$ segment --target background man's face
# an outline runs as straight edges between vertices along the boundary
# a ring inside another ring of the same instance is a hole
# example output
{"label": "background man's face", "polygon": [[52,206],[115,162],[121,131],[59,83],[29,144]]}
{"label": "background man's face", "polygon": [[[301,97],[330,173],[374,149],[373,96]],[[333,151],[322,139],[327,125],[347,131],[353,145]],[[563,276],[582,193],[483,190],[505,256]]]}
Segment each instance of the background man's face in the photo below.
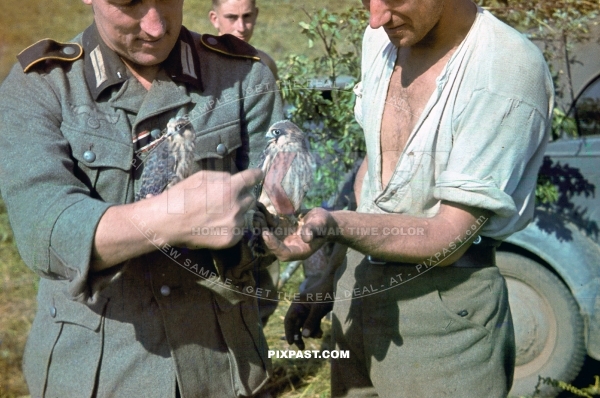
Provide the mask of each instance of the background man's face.
{"label": "background man's face", "polygon": [[364,6],[370,13],[369,25],[375,29],[383,27],[392,43],[397,47],[408,47],[413,46],[419,43],[430,34],[441,18],[444,11],[445,0],[362,0]]}
{"label": "background man's face", "polygon": [[249,43],[251,38],[258,14],[258,8],[254,7],[251,0],[228,0],[222,4],[215,10],[210,10],[209,17],[213,25],[218,31],[220,35],[229,33]]}
{"label": "background man's face", "polygon": [[173,48],[178,38],[182,24],[183,10],[183,0],[83,0],[84,3],[93,6],[94,18],[100,35],[105,43],[114,51],[127,61],[135,65],[146,66],[157,65],[165,60]]}

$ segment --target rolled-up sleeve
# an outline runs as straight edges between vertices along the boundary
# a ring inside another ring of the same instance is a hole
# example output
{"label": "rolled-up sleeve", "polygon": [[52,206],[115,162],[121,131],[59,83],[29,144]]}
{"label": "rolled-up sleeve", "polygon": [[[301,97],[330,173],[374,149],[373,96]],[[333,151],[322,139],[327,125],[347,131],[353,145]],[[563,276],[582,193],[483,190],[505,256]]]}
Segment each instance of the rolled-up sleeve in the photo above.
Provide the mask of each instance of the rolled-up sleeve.
{"label": "rolled-up sleeve", "polygon": [[482,89],[473,93],[466,106],[453,122],[453,144],[446,169],[437,177],[434,194],[437,199],[489,210],[495,214],[484,228],[481,234],[494,237],[502,237],[524,227],[532,217],[535,198],[534,193],[538,171],[548,139],[549,128],[549,116],[541,110],[548,110],[548,103],[534,105]]}
{"label": "rolled-up sleeve", "polygon": [[92,198],[88,187],[75,176],[70,145],[61,132],[62,110],[60,101],[55,91],[44,75],[32,73],[26,75],[16,66],[0,88],[0,189],[8,210],[9,218],[19,252],[27,265],[42,277],[70,281],[69,291],[74,297],[85,293],[95,232],[100,219],[110,204]]}
{"label": "rolled-up sleeve", "polygon": [[499,188],[492,178],[484,180],[475,178],[471,176],[450,171],[444,171],[436,182],[436,190],[437,198],[451,202],[460,203],[489,210],[503,217],[509,217],[516,213],[517,209],[511,196]]}

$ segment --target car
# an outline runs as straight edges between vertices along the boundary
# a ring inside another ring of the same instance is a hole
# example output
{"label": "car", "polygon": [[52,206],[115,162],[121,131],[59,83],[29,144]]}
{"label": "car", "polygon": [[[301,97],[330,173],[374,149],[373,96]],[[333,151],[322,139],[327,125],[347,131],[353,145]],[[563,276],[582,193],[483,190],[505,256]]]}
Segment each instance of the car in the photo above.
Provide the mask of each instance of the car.
{"label": "car", "polygon": [[[538,376],[569,382],[576,378],[587,356],[600,361],[600,196],[597,191],[600,186],[600,56],[600,43],[596,40],[600,35],[600,23],[591,24],[591,40],[577,44],[565,52],[565,58],[554,63],[555,70],[562,71],[559,75],[557,92],[564,94],[557,98],[557,106],[568,111],[564,113],[575,119],[577,137],[564,135],[548,144],[543,166],[540,172],[558,186],[559,197],[556,203],[537,206],[533,222],[524,229],[512,235],[504,241],[497,251],[497,264],[507,283],[515,333],[517,354],[514,384],[509,396],[531,395],[538,384]],[[541,396],[550,397],[557,395],[560,390],[550,385],[541,385]]]}

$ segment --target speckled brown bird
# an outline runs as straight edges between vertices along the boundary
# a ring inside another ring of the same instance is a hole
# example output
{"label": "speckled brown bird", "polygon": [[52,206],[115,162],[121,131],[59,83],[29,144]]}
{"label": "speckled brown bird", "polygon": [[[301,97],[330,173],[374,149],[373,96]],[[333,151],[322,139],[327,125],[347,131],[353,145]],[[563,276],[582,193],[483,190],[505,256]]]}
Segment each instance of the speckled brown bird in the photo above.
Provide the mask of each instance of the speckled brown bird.
{"label": "speckled brown bird", "polygon": [[272,125],[265,136],[270,138],[261,158],[261,168],[265,176],[264,181],[258,192],[257,198],[271,213],[286,216],[297,214],[302,204],[303,199],[313,183],[315,167],[315,161],[306,138],[301,129],[289,120],[283,120]]}
{"label": "speckled brown bird", "polygon": [[167,131],[162,137],[158,138],[145,161],[141,179],[142,181],[140,189],[135,198],[136,201],[146,198],[150,195],[157,195],[189,176],[192,170],[194,149],[195,147],[194,141],[196,134],[187,116],[171,118],[167,124]]}
{"label": "speckled brown bird", "polygon": [[[270,127],[266,135],[269,140],[262,154],[260,167],[265,175],[263,182],[256,188],[256,196],[269,212],[287,220],[290,226],[297,225],[297,218],[304,199],[313,182],[316,165],[307,138],[301,129],[289,120],[284,120],[275,123]],[[256,239],[251,239],[250,246],[254,245]]]}

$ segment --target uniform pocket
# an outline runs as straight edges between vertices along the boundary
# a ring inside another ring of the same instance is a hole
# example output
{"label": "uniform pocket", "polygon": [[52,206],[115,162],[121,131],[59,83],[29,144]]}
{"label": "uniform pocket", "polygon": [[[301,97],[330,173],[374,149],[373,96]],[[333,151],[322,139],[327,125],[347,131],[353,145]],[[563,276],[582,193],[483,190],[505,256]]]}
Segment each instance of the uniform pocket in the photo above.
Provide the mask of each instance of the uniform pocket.
{"label": "uniform pocket", "polygon": [[79,131],[63,126],[64,135],[69,141],[72,156],[75,162],[74,174],[89,188],[93,197],[97,197],[109,202],[124,203],[126,199],[127,188],[132,168],[136,166],[134,162],[132,144],[126,144],[104,136]]}
{"label": "uniform pocket", "polygon": [[53,303],[50,312],[53,322],[59,326],[60,330],[52,349],[49,362],[45,396],[52,397],[89,397],[93,396],[96,381],[103,350],[103,332],[104,320],[103,313],[106,305],[107,299],[98,296],[97,301],[90,306],[73,301],[61,294],[55,294],[52,299]]}
{"label": "uniform pocket", "polygon": [[202,130],[196,130],[195,147],[196,145],[194,160],[198,161],[202,159],[213,158],[222,159],[229,155],[242,146],[241,130],[240,121],[236,120]]}
{"label": "uniform pocket", "polygon": [[496,323],[495,320],[498,314],[500,302],[503,296],[503,279],[495,267],[483,268],[479,269],[475,268],[464,269],[452,267],[438,270],[434,277],[437,291],[436,295],[440,306],[444,311],[449,321],[461,326],[478,330],[488,335]]}
{"label": "uniform pocket", "polygon": [[54,296],[54,322],[59,323],[66,323],[80,326],[95,332],[99,333],[102,322],[104,309],[108,300],[102,296],[96,295],[94,304],[89,305],[83,304],[72,300],[62,294],[58,294]]}
{"label": "uniform pocket", "polygon": [[133,151],[133,147],[101,136],[79,133],[81,134],[73,134],[69,139],[72,151],[72,156],[82,165],[90,169],[111,168],[117,168],[124,171],[128,171],[132,168]]}
{"label": "uniform pocket", "polygon": [[232,387],[236,394],[242,396],[247,396],[255,394],[265,385],[271,373],[271,362],[267,354],[267,343],[260,322],[258,312],[258,306],[255,298],[251,298],[241,303],[233,305],[214,294],[217,317],[223,338],[228,348],[229,363],[231,368]]}

